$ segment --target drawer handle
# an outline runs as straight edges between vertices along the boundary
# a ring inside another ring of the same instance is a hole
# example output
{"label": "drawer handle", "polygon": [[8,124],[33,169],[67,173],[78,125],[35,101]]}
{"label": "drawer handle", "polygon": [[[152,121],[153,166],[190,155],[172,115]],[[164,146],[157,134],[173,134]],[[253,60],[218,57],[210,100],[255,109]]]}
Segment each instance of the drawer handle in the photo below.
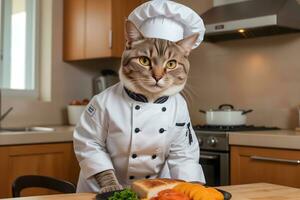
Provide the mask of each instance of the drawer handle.
{"label": "drawer handle", "polygon": [[112,45],[113,41],[111,40],[113,40],[112,36],[113,37],[112,33],[113,34],[111,29],[109,32],[109,33],[109,47],[111,50],[113,43]]}
{"label": "drawer handle", "polygon": [[300,160],[296,160],[284,159],[275,158],[269,157],[255,156],[251,156],[249,157],[253,160],[265,161],[278,162],[283,163],[296,164],[296,165],[300,164]]}
{"label": "drawer handle", "polygon": [[200,159],[214,160],[218,159],[218,156],[204,155],[200,155]]}

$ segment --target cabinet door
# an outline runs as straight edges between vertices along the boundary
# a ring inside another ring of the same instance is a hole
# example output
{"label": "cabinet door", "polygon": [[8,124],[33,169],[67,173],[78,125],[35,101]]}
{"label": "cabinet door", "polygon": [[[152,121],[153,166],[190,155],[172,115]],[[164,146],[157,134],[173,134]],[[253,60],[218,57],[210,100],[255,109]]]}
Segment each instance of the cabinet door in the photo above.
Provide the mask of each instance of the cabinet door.
{"label": "cabinet door", "polygon": [[85,55],[85,6],[86,0],[64,0],[64,31],[63,44],[64,48],[63,53],[63,60],[68,61],[84,59]]}
{"label": "cabinet door", "polygon": [[231,149],[231,184],[242,184],[264,182],[283,185],[300,188],[300,164],[296,162],[300,159],[300,151],[278,149],[258,148],[246,147],[232,146]]}
{"label": "cabinet door", "polygon": [[115,57],[121,57],[124,49],[125,44],[124,29],[124,23],[128,16],[131,12],[133,10],[138,6],[144,2],[146,2],[143,0],[112,0],[112,56]]}
{"label": "cabinet door", "polygon": [[[6,146],[0,147],[0,189],[0,198],[6,198],[11,197],[11,187],[14,180],[18,177],[24,175],[41,175],[54,177],[60,179],[67,180],[76,184],[77,182],[79,171],[79,166],[76,160],[73,149],[73,143],[61,143],[59,144],[46,144],[30,145],[10,146]],[[22,196],[38,195],[47,194],[52,194],[53,191],[42,189],[32,188],[34,189],[26,189],[22,192]]]}
{"label": "cabinet door", "polygon": [[85,39],[86,47],[85,52],[86,50],[86,58],[90,59],[91,58],[111,57],[111,54],[111,0],[86,0],[87,5],[86,6],[86,35]]}

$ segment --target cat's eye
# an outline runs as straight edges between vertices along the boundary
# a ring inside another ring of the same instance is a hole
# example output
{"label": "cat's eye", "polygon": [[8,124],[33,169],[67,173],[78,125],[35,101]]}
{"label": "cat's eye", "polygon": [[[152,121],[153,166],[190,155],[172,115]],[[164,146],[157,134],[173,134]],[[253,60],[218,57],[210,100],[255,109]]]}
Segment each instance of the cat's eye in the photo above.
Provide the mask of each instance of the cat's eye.
{"label": "cat's eye", "polygon": [[177,64],[177,61],[175,60],[171,60],[167,62],[166,67],[166,68],[171,69],[172,69],[176,68]]}
{"label": "cat's eye", "polygon": [[140,65],[141,64],[144,66],[150,66],[151,64],[150,59],[148,57],[144,56],[140,57],[139,58]]}

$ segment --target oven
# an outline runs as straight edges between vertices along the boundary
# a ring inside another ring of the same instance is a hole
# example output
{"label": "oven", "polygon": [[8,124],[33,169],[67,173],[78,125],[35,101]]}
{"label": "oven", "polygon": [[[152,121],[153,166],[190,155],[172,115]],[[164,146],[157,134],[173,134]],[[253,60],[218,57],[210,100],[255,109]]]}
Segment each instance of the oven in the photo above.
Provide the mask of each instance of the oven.
{"label": "oven", "polygon": [[230,164],[229,155],[230,157],[229,150],[229,140],[228,135],[223,132],[213,132],[199,131],[195,131],[199,143],[200,149],[200,161],[199,161],[202,166],[206,181],[206,186],[218,186],[229,185],[229,181],[230,177],[229,174],[230,170],[229,168]]}
{"label": "oven", "polygon": [[229,136],[230,132],[239,131],[257,131],[278,130],[279,128],[275,127],[255,126],[251,125],[233,126],[218,126],[202,125],[193,126],[199,143],[200,149],[200,163],[202,166],[206,180],[206,184],[209,186],[215,186],[230,185],[230,157]]}
{"label": "oven", "polygon": [[206,180],[206,185],[210,186],[214,186],[229,185],[229,153],[227,152],[223,153],[221,152],[217,152],[207,151],[201,150],[200,155],[200,163],[202,166],[203,170]]}

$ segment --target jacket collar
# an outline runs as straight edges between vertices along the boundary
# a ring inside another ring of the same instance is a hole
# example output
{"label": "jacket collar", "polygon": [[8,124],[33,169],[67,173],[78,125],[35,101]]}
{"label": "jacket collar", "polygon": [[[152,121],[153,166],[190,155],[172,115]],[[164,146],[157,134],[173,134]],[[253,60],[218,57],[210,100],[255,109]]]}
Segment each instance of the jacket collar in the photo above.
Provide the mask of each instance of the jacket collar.
{"label": "jacket collar", "polygon": [[[145,96],[141,94],[135,93],[129,90],[125,87],[124,88],[129,97],[135,100],[136,101],[147,103],[148,101],[147,97],[145,97]],[[161,96],[163,97],[160,97],[154,101],[154,103],[159,104],[165,103],[168,99],[170,97],[166,96]]]}

